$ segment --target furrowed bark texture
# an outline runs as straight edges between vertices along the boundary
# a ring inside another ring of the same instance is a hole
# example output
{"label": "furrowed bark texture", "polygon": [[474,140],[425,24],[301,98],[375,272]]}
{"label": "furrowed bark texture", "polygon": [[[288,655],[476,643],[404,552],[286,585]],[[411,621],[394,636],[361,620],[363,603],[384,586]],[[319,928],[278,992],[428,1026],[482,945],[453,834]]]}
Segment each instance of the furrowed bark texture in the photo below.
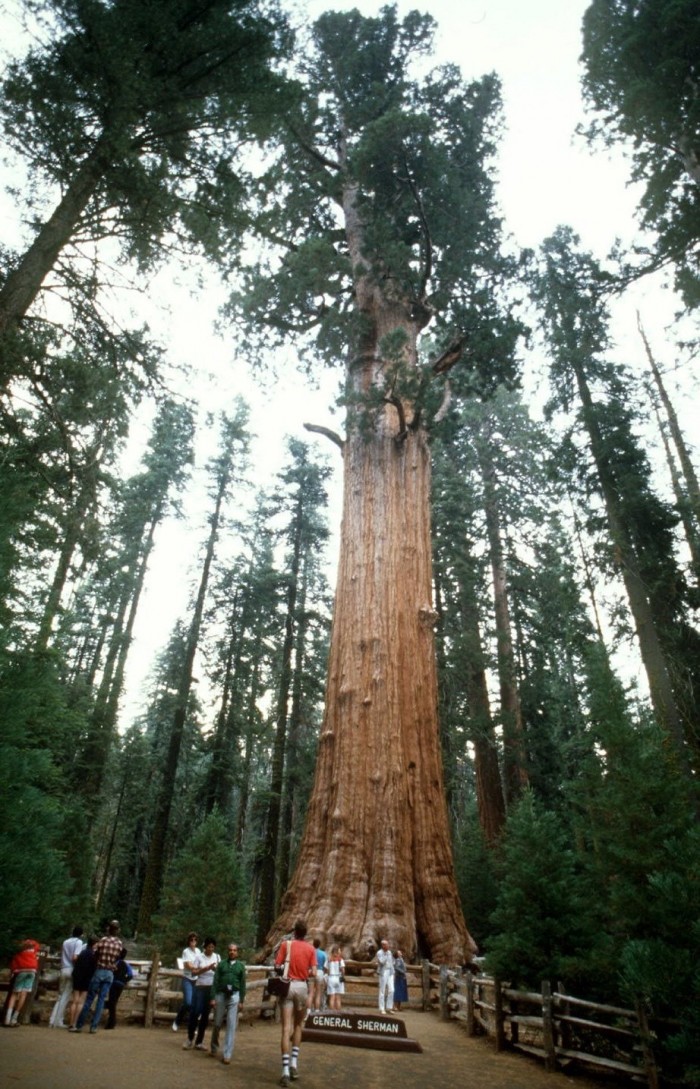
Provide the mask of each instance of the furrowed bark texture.
{"label": "furrowed bark texture", "polygon": [[383,937],[407,950],[428,949],[437,960],[462,961],[471,947],[454,882],[438,735],[431,585],[429,507],[430,465],[424,435],[413,434],[398,448],[387,410],[382,428],[368,441],[356,434],[346,442],[344,511],[326,704],[314,788],[298,863],[272,937],[284,933],[301,914],[312,931],[341,944],[356,957],[368,957]]}

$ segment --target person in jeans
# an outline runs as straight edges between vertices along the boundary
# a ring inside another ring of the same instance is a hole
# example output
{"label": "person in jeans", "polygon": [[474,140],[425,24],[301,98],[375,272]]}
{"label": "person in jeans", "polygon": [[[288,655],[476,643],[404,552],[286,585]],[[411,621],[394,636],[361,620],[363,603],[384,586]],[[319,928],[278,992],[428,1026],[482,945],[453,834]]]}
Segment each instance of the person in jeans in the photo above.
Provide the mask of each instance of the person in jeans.
{"label": "person in jeans", "polygon": [[298,1079],[298,1060],[303,1026],[308,1006],[308,980],[315,977],[317,963],[315,948],[305,940],[307,927],[305,922],[299,920],[294,924],[293,939],[284,940],[280,945],[275,958],[275,965],[279,967],[285,965],[289,953],[288,977],[291,981],[290,987],[287,997],[279,1000],[281,1023],[282,1074],[279,1084],[284,1087],[289,1085],[290,1080]]}
{"label": "person in jeans", "polygon": [[194,1047],[199,1050],[205,1050],[203,1041],[208,1021],[210,1009],[211,989],[213,983],[215,970],[220,959],[219,955],[215,952],[216,940],[212,937],[206,937],[204,944],[204,952],[196,956],[192,964],[191,971],[196,978],[193,1000],[188,1022],[188,1038],[182,1049],[190,1049]]}
{"label": "person in jeans", "polygon": [[191,971],[192,964],[197,956],[201,955],[201,950],[197,947],[198,935],[194,932],[190,932],[187,937],[187,944],[182,953],[183,971],[182,983],[183,1001],[174,1019],[172,1028],[175,1032],[188,1018],[193,1003],[196,978]]}
{"label": "person in jeans", "polygon": [[119,933],[119,922],[113,919],[108,925],[107,932],[92,948],[95,961],[95,970],[91,979],[86,999],[76,1024],[70,1028],[70,1032],[80,1032],[90,1013],[93,1002],[97,1001],[90,1028],[90,1034],[97,1032],[101,1017],[114,977],[114,970],[121,955],[122,943]]}
{"label": "person in jeans", "polygon": [[234,1049],[239,1008],[244,1002],[246,990],[246,967],[238,958],[238,947],[236,943],[229,943],[227,959],[220,961],[215,971],[212,992],[211,1005],[214,1009],[215,1018],[210,1047],[211,1055],[216,1057],[221,1026],[225,1015],[226,1027],[222,1060],[225,1065],[230,1063]]}

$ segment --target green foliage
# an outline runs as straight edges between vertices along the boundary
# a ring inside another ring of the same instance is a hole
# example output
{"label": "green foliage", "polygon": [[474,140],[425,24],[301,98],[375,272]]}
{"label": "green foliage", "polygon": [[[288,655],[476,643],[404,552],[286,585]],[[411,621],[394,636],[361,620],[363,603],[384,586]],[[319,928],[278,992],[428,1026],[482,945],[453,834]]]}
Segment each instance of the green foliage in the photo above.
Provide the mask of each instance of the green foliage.
{"label": "green foliage", "polygon": [[243,188],[238,153],[241,141],[268,134],[282,81],[272,75],[271,64],[288,46],[286,23],[271,3],[263,16],[255,3],[215,0],[203,5],[191,0],[117,0],[113,3],[55,0],[34,5],[49,23],[51,39],[11,65],[2,84],[1,109],[5,138],[40,175],[64,186],[71,184],[81,163],[94,186],[82,230],[106,227],[121,240],[126,255],[146,267],[160,255],[168,237],[202,247],[209,256],[219,258],[240,229]]}
{"label": "green foliage", "polygon": [[[4,891],[0,901],[0,932],[4,952],[17,938],[31,936],[43,941],[59,938],[65,929],[67,917],[85,907],[86,888],[73,880],[71,870],[71,845],[80,830],[80,818],[75,819],[65,785],[65,765],[74,750],[82,720],[79,711],[71,708],[54,659],[47,655],[17,654],[5,657],[0,672],[0,721],[2,725],[0,756],[5,784],[0,800],[0,869]],[[83,871],[82,878],[85,882],[90,875]]]}
{"label": "green foliage", "polygon": [[545,808],[531,792],[526,792],[508,818],[503,846],[498,902],[491,921],[492,933],[486,943],[487,965],[492,972],[519,985],[532,986],[543,980],[575,980],[581,971],[591,939],[590,919],[585,879],[573,848],[570,832],[560,817]]}
{"label": "green foliage", "polygon": [[492,929],[490,919],[496,907],[499,888],[496,850],[487,846],[477,819],[476,808],[472,806],[453,841],[454,865],[461,904],[472,936],[479,946]]}
{"label": "green foliage", "polygon": [[195,928],[202,939],[207,935],[215,936],[220,950],[230,940],[237,940],[243,950],[252,948],[252,937],[247,880],[238,851],[231,845],[226,824],[216,809],[195,829],[185,846],[176,854],[166,874],[159,913],[154,919],[153,937],[166,959],[175,958],[184,946],[186,934]]}
{"label": "green foliage", "polygon": [[700,106],[697,59],[700,54],[700,25],[696,0],[593,0],[583,17],[583,93],[597,116],[588,131],[589,138],[609,144],[620,140],[631,149],[633,164],[632,177],[646,186],[640,204],[643,224],[658,233],[656,262],[673,261],[677,270],[677,284],[691,306],[700,302],[700,284],[697,273],[697,255],[700,244],[699,155]]}
{"label": "green foliage", "polygon": [[[280,155],[260,180],[254,231],[271,246],[258,263],[242,269],[242,286],[231,297],[229,313],[247,324],[251,348],[264,334],[266,347],[296,334],[298,346],[333,365],[345,357],[353,369],[368,331],[355,291],[358,280],[365,277],[423,326],[433,314],[442,325],[441,336],[480,326],[482,300],[491,293],[508,263],[499,251],[500,223],[494,209],[494,182],[491,165],[500,118],[500,87],[492,75],[468,84],[454,67],[439,68],[421,79],[413,74],[430,48],[434,26],[431,18],[413,11],[400,20],[395,6],[386,6],[373,18],[355,11],[326,13],[314,24],[307,53],[298,59],[304,82],[304,98],[290,110],[288,131]],[[390,360],[398,348],[389,326],[387,346]],[[494,372],[493,359],[505,360],[505,352],[491,352],[486,366]],[[411,391],[398,385],[393,392],[409,398]]]}

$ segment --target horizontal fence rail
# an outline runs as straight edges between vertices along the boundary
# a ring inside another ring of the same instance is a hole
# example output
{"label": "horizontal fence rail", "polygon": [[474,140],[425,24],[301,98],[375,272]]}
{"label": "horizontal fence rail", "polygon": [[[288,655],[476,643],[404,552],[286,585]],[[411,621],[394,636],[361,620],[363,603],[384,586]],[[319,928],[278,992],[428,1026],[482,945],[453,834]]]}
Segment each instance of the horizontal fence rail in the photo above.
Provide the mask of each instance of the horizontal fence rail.
{"label": "horizontal fence rail", "polygon": [[[151,961],[128,957],[135,977],[126,984],[119,1003],[119,1020],[123,1023],[139,1023],[147,1027],[164,1023],[172,1023],[182,1002],[181,970],[161,964],[157,950]],[[57,997],[60,975],[60,956],[50,954],[42,959],[33,994],[23,1009],[22,1021],[47,1022]],[[345,992],[342,1002],[353,1007],[377,1007],[378,981],[374,965],[366,962],[345,960]],[[244,1020],[276,1016],[277,1002],[267,994],[265,983],[271,970],[270,965],[247,965],[247,994],[240,1016]],[[431,966],[425,961],[420,964],[406,966],[409,1000],[402,1005],[402,1009],[426,1010],[437,1005],[436,981],[431,977]],[[0,973],[0,991],[8,991],[9,972]]]}
{"label": "horizontal fence rail", "polygon": [[480,973],[464,972],[443,967],[439,969],[440,1011],[444,1019],[455,1019],[464,1023],[469,1035],[485,1034],[494,1039],[497,1051],[510,1047],[541,1058],[549,1071],[575,1063],[610,1074],[624,1075],[658,1089],[659,1075],[652,1046],[654,1034],[642,1002],[633,1010],[568,995],[545,981],[538,993],[518,990],[499,980]]}

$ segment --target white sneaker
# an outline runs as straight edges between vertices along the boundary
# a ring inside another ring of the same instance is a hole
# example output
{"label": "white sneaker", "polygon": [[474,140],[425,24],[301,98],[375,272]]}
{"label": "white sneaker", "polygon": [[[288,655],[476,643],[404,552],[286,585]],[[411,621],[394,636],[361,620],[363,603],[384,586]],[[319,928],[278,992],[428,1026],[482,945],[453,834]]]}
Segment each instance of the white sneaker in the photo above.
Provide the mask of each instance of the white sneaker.
{"label": "white sneaker", "polygon": [[173,1032],[177,1032],[179,1027],[176,1021],[174,1021],[172,1025],[172,1030]]}

